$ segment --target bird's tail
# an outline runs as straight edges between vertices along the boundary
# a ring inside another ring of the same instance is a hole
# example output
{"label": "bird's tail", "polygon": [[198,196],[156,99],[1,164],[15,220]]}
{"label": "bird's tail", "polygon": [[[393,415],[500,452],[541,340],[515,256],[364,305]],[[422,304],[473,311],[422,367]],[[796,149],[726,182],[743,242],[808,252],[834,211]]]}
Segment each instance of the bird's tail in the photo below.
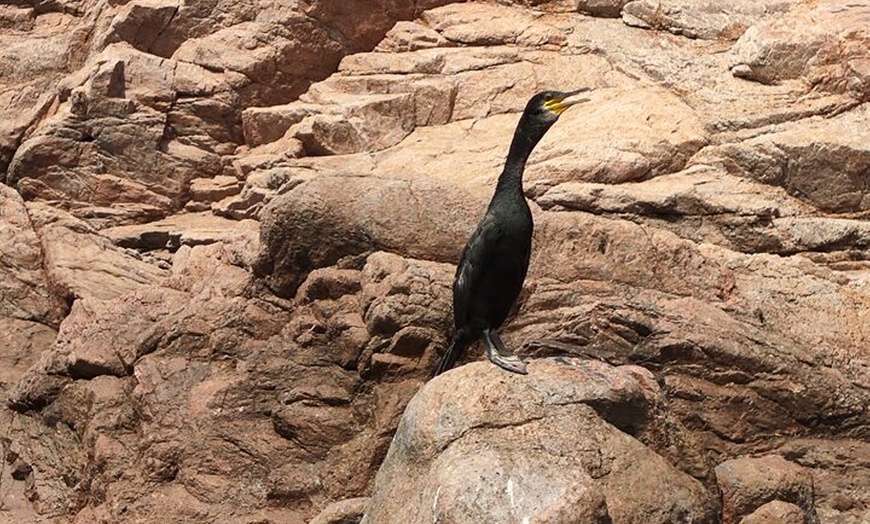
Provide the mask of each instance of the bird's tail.
{"label": "bird's tail", "polygon": [[467,336],[462,336],[458,332],[454,337],[452,342],[443,355],[439,364],[433,376],[437,376],[447,371],[452,368],[460,357],[471,344],[473,339],[469,340]]}

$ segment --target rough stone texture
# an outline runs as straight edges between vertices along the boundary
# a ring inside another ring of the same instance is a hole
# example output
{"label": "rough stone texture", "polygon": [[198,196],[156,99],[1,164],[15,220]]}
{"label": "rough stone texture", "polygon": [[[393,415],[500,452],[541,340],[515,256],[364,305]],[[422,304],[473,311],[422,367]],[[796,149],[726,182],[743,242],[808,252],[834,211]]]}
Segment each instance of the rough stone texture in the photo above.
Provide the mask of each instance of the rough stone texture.
{"label": "rough stone texture", "polygon": [[200,178],[192,180],[190,186],[190,194],[191,200],[188,204],[188,208],[195,204],[205,205],[240,193],[243,184],[235,177],[231,176],[218,176],[214,178]]}
{"label": "rough stone texture", "polygon": [[242,111],[250,106],[275,105],[295,100],[312,82],[327,77],[345,54],[372,49],[397,20],[414,18],[420,11],[449,2],[436,0],[428,2],[358,2],[335,9],[327,2],[281,5],[255,0],[245,0],[215,7],[215,2],[162,2],[136,1],[104,6],[96,2],[48,3],[35,10],[4,7],[3,25],[16,31],[2,37],[2,98],[0,160],[4,180],[28,198],[58,202],[82,218],[111,215],[115,225],[124,221],[147,221],[181,209],[191,198],[191,180],[224,175],[226,157],[244,142]]}
{"label": "rough stone texture", "polygon": [[802,509],[796,505],[778,500],[774,500],[763,505],[749,515],[740,520],[740,524],[804,524],[808,522]]}
{"label": "rough stone texture", "polygon": [[[431,460],[419,479],[456,480],[449,468],[474,460],[490,480],[500,474],[531,479],[548,458],[581,466],[555,472],[575,503],[542,509],[553,493],[528,499],[543,483],[513,484],[515,501],[547,522],[681,521],[671,512],[694,506],[718,523],[715,466],[746,459],[753,490],[732,489],[727,504],[751,500],[727,518],[861,524],[870,510],[870,440],[868,155],[867,2],[789,0],[778,2],[525,1],[521,2],[213,2],[60,0],[0,6],[0,180],[0,316],[0,523],[227,522],[231,524],[357,522],[374,480],[407,403],[426,381],[450,335],[450,286],[460,249],[490,196],[519,113],[532,92],[593,86],[588,102],[567,111],[531,156],[524,179],[536,222],[533,261],[525,290],[502,336],[543,373],[517,379],[481,363],[454,372],[474,374],[478,393],[583,374],[574,390],[597,387],[596,400],[553,407],[543,418],[574,410],[582,416],[553,422],[558,434],[533,418],[521,426],[476,427]],[[633,468],[689,494],[667,509],[644,477],[641,489],[612,489],[593,466],[609,463],[617,446],[635,459]],[[815,497],[796,500],[783,477],[758,474],[764,456],[783,456]],[[460,507],[475,493],[503,510],[505,482],[489,482],[438,495]],[[523,417],[548,403],[507,412],[495,404],[482,415]],[[442,414],[464,405],[459,385],[444,395]],[[479,438],[506,434],[524,454]],[[566,445],[533,448],[533,434]],[[573,452],[583,434],[606,438]],[[463,362],[483,359],[476,346]]]}
{"label": "rough stone texture", "polygon": [[765,83],[775,83],[798,78],[834,91],[851,92],[865,102],[870,94],[870,31],[870,7],[864,2],[821,1],[797,5],[787,14],[750,27],[741,37],[731,51],[733,58],[732,72],[737,76]]}
{"label": "rough stone texture", "polygon": [[52,292],[52,285],[44,271],[44,253],[24,202],[16,192],[4,185],[0,185],[0,316],[27,320],[33,320],[56,325],[64,316],[63,303]]}
{"label": "rough stone texture", "polygon": [[[6,178],[7,184],[15,185],[27,199],[60,200],[82,218],[106,208],[119,212],[124,211],[123,204],[135,203],[140,208],[128,209],[121,217],[142,220],[177,209],[183,204],[189,181],[197,176],[220,174],[221,160],[215,152],[235,141],[232,128],[224,130],[229,106],[215,102],[198,116],[194,107],[190,116],[175,115],[186,103],[174,103],[182,91],[189,90],[189,96],[233,95],[224,78],[189,64],[175,63],[114,43],[94,57],[78,72],[64,80],[60,103],[23,142],[12,159]],[[177,130],[171,133],[165,131],[174,121]]]}
{"label": "rough stone texture", "polygon": [[40,238],[43,248],[43,265],[46,275],[67,297],[108,299],[154,285],[167,275],[167,271],[140,259],[138,253],[131,253],[117,247],[107,238],[100,235],[88,224],[62,211],[43,204],[33,203],[27,207],[35,229]]}
{"label": "rough stone texture", "polygon": [[339,501],[330,505],[309,523],[312,524],[358,524],[362,518],[366,507],[370,500],[367,496]]}
{"label": "rough stone texture", "polygon": [[475,363],[446,374],[429,383],[409,403],[375,483],[374,494],[362,523],[425,522],[479,522],[491,519],[501,522],[632,522],[671,523],[690,516],[692,522],[717,522],[718,492],[706,490],[701,483],[651,451],[668,447],[658,426],[667,426],[669,439],[686,438],[685,431],[674,425],[660,409],[663,399],[650,372],[632,365],[616,368],[602,363],[559,358],[532,362],[528,377],[511,375],[487,363]]}
{"label": "rough stone texture", "polygon": [[578,0],[577,4],[577,8],[579,12],[595,16],[616,18],[620,17],[621,9],[631,0]]}
{"label": "rough stone texture", "polygon": [[100,233],[109,238],[116,246],[154,253],[164,249],[175,252],[182,246],[206,245],[224,241],[229,242],[258,230],[258,225],[253,221],[247,220],[237,221],[219,217],[209,213],[189,213],[143,224],[134,224],[103,229]]}
{"label": "rough stone texture", "polygon": [[[633,0],[622,5],[621,17],[626,24],[649,29],[659,29],[690,38],[709,39],[735,39],[741,35],[750,27],[774,14],[782,14],[788,10],[792,2],[785,0],[747,1],[730,2],[724,5],[704,0],[684,2]],[[606,10],[606,14],[610,14],[611,10]]]}
{"label": "rough stone texture", "polygon": [[[251,279],[250,265],[258,249],[255,231],[209,245],[183,246],[174,254],[172,272],[160,286],[110,299],[78,299],[55,340],[51,332],[42,335],[50,346],[38,361],[3,353],[18,363],[9,381],[18,383],[3,394],[11,412],[11,449],[21,457],[21,471],[32,465],[32,475],[22,473],[3,494],[13,498],[27,477],[29,500],[42,500],[21,518],[78,515],[78,522],[164,519],[189,523],[218,518],[234,523],[260,519],[305,523],[333,500],[364,494],[386,449],[404,406],[428,373],[418,362],[430,367],[444,341],[440,331],[447,321],[451,266],[374,253],[360,270],[321,270],[309,276],[293,302],[279,300]],[[332,508],[330,518],[351,518],[353,507]],[[26,444],[55,432],[50,441],[63,449]],[[88,502],[81,499],[82,489],[96,496]],[[392,334],[399,319],[404,319],[399,332]],[[381,380],[364,382],[358,370],[367,377]],[[76,479],[70,487],[63,479]]]}
{"label": "rough stone texture", "polygon": [[[276,200],[262,215],[263,239],[269,250],[262,263],[264,272],[271,275],[270,286],[280,294],[292,294],[310,269],[333,265],[342,258],[379,250],[396,251],[411,257],[453,261],[456,257],[456,246],[464,242],[471,230],[470,225],[482,206],[447,184],[429,180],[381,180],[367,177],[336,176],[316,178],[301,184]],[[396,215],[393,211],[409,201],[418,201],[436,205],[441,212],[432,214],[430,206],[407,210],[418,213],[411,221],[407,215]],[[358,217],[368,217],[361,222]]]}
{"label": "rough stone texture", "polygon": [[701,153],[696,160],[725,164],[729,171],[769,184],[783,187],[788,193],[825,211],[840,213],[870,210],[870,149],[867,139],[866,123],[870,117],[870,111],[865,104],[853,111],[829,119],[813,118],[799,126],[785,124],[776,127],[769,133],[740,142],[715,147]]}
{"label": "rough stone texture", "polygon": [[740,458],[724,462],[716,467],[716,474],[722,494],[722,524],[745,522],[744,517],[753,514],[747,519],[751,522],[774,510],[769,507],[762,509],[769,503],[776,501],[786,502],[798,507],[802,514],[802,522],[817,523],[818,519],[813,508],[813,484],[811,475],[803,468],[786,460],[779,456],[774,455],[760,458]]}

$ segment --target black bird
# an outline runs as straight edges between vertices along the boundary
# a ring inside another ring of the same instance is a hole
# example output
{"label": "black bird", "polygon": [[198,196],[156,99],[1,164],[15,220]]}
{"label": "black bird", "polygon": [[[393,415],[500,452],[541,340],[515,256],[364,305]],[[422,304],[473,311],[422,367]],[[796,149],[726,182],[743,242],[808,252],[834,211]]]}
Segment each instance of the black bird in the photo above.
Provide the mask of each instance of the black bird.
{"label": "black bird", "polygon": [[526,374],[526,363],[508,352],[496,331],[502,325],[521,290],[529,265],[533,227],[532,216],[524,195],[522,180],[525,165],[534,147],[567,108],[574,104],[589,100],[577,96],[590,88],[569,92],[547,91],[536,94],[529,100],[516,128],[504,167],[487,210],[462,252],[453,286],[453,297],[455,332],[452,343],[443,356],[435,372],[436,376],[450,369],[466,349],[478,339],[485,343],[490,361],[509,371]]}

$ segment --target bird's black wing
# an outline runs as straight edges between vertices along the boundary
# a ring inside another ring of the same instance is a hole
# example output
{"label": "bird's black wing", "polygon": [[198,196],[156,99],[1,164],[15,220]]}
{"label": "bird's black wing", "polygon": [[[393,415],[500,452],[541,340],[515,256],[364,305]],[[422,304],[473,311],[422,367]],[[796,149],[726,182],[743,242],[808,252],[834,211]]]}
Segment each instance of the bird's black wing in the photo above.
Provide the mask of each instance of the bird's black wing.
{"label": "bird's black wing", "polygon": [[502,229],[497,220],[491,214],[487,213],[472,234],[462,253],[457,269],[453,286],[453,300],[455,324],[457,329],[464,327],[469,317],[469,308],[483,280],[484,271],[491,266],[491,259],[496,255],[493,247],[499,244]]}

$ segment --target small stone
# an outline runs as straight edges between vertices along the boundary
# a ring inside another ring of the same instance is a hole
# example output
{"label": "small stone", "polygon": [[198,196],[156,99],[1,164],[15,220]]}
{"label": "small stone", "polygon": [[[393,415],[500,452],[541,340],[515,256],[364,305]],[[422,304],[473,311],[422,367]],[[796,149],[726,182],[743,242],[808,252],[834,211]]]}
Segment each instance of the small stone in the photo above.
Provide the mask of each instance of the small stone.
{"label": "small stone", "polygon": [[749,65],[745,64],[737,64],[731,67],[731,73],[736,77],[751,80],[755,79],[754,74],[752,69]]}
{"label": "small stone", "polygon": [[309,524],[358,524],[362,518],[370,499],[369,497],[358,497],[344,500],[332,503],[321,511]]}
{"label": "small stone", "polygon": [[238,194],[241,190],[243,183],[234,177],[226,176],[217,176],[213,178],[198,178],[191,181],[190,188],[190,195],[192,200],[207,203],[216,202],[227,197]]}
{"label": "small stone", "polygon": [[749,515],[741,519],[739,524],[805,524],[808,522],[802,509],[796,505],[778,500],[774,500],[763,505]]}
{"label": "small stone", "polygon": [[[746,516],[772,501],[778,500],[799,507],[802,516],[816,522],[812,476],[804,468],[777,455],[771,455],[758,458],[739,458],[724,462],[715,468],[717,478],[722,494],[722,514],[723,524],[738,524]],[[777,506],[765,511],[777,511]],[[756,522],[768,522],[763,519]]]}

